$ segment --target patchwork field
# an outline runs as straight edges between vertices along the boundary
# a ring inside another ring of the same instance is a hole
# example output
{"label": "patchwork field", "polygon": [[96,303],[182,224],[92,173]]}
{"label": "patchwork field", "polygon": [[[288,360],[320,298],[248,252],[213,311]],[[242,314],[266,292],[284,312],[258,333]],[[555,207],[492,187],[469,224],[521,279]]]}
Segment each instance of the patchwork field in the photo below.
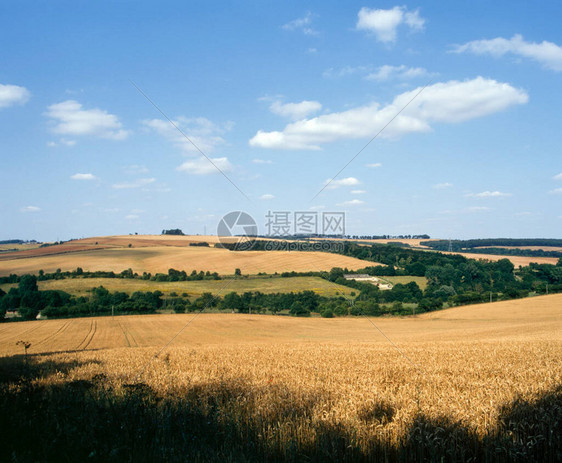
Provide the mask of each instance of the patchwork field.
{"label": "patchwork field", "polygon": [[244,274],[270,273],[290,271],[314,271],[329,270],[334,267],[354,269],[365,267],[366,263],[358,259],[335,254],[318,252],[256,251],[242,251],[234,252],[213,247],[153,245],[126,247],[107,247],[111,243],[99,244],[97,246],[106,246],[104,249],[84,250],[86,246],[95,246],[82,243],[77,251],[68,250],[68,246],[60,254],[39,256],[27,255],[23,257],[17,253],[4,254],[0,260],[0,276],[11,274],[36,273],[41,269],[47,272],[53,272],[59,268],[64,271],[70,271],[80,267],[87,271],[105,270],[119,272],[130,267],[135,272],[167,273],[169,268],[188,271],[197,270],[216,272],[220,274],[231,274],[239,267]]}
{"label": "patchwork field", "polygon": [[[559,432],[562,403],[562,294],[490,304],[469,306],[400,319],[300,319],[291,317],[209,314],[131,316],[7,323],[0,326],[0,405],[4,413],[0,419],[0,457],[54,455],[73,460],[118,461],[128,456],[135,461],[376,461],[513,461],[557,461],[562,449]],[[30,342],[26,362],[19,341]]]}

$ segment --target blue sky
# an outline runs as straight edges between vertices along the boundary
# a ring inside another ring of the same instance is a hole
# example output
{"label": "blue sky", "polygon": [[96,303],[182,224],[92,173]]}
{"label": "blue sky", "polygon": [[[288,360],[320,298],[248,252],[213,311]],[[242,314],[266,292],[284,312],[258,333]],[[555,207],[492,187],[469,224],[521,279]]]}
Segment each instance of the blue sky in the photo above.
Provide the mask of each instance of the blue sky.
{"label": "blue sky", "polygon": [[[0,212],[2,219],[0,238],[55,240],[107,234],[158,233],[165,228],[180,228],[187,233],[214,233],[221,216],[233,210],[249,211],[265,234],[266,211],[346,211],[346,231],[351,234],[420,234],[446,238],[506,237],[562,237],[562,164],[561,160],[562,80],[562,3],[553,2],[437,2],[255,2],[61,2],[4,1],[0,5]],[[134,82],[199,149],[195,148],[134,86]],[[336,174],[400,111],[399,115],[335,178]],[[204,153],[244,194],[240,193],[198,150]]]}

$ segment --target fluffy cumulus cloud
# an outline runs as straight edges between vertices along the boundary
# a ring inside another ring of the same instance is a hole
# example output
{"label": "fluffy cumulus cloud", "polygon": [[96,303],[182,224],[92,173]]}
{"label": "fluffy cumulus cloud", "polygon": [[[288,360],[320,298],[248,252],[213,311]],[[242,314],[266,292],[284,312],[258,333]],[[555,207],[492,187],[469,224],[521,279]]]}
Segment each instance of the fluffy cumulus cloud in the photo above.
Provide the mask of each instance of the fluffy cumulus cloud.
{"label": "fluffy cumulus cloud", "polygon": [[30,92],[26,88],[21,86],[4,84],[0,84],[0,108],[3,108],[19,104],[25,104],[29,100],[30,96]]}
{"label": "fluffy cumulus cloud", "polygon": [[557,195],[562,194],[562,188],[557,188],[555,189],[550,191],[549,194],[555,194]]}
{"label": "fluffy cumulus cloud", "polygon": [[396,41],[398,27],[403,24],[413,31],[419,31],[423,29],[425,23],[424,19],[420,17],[418,10],[413,11],[409,11],[404,7],[396,6],[391,9],[370,9],[366,7],[362,7],[358,14],[358,20],[356,26],[358,30],[366,31],[373,34],[379,42],[387,43]]}
{"label": "fluffy cumulus cloud", "polygon": [[331,113],[290,123],[281,131],[264,132],[260,130],[249,142],[250,146],[262,148],[298,150],[319,150],[321,144],[329,143],[344,139],[354,139],[372,137],[407,105],[407,109],[395,118],[380,136],[393,139],[409,133],[431,131],[431,123],[457,123],[499,112],[511,106],[526,103],[529,97],[523,90],[515,88],[508,84],[481,77],[470,80],[441,82],[428,86],[420,93],[420,88],[400,94],[389,104],[383,106],[375,102],[359,107],[340,112]]}
{"label": "fluffy cumulus cloud", "polygon": [[203,156],[196,159],[185,162],[178,167],[177,168],[178,171],[185,172],[189,174],[200,175],[206,175],[224,172],[232,171],[232,166],[226,157],[214,158],[210,158],[211,162]]}
{"label": "fluffy cumulus cloud", "polygon": [[70,178],[74,180],[78,180],[87,181],[96,180],[97,177],[90,173],[77,173],[73,175]]}
{"label": "fluffy cumulus cloud", "polygon": [[271,194],[264,194],[260,196],[261,201],[262,200],[270,200],[275,198],[275,196]]}
{"label": "fluffy cumulus cloud", "polygon": [[162,119],[153,119],[143,121],[144,126],[157,133],[172,143],[186,154],[197,154],[200,150],[207,154],[214,151],[216,147],[225,143],[225,139],[221,136],[232,128],[232,123],[227,123],[223,125],[218,125],[206,118],[202,117],[191,118],[179,117],[173,120],[173,126],[169,121]]}
{"label": "fluffy cumulus cloud", "polygon": [[562,180],[562,173],[558,174],[554,176],[554,180]]}
{"label": "fluffy cumulus cloud", "polygon": [[472,197],[481,199],[492,198],[503,198],[511,196],[513,196],[509,193],[508,193],[497,191],[483,191],[485,192],[475,193],[471,193],[464,195],[467,197]]}
{"label": "fluffy cumulus cloud", "polygon": [[382,163],[370,163],[365,165],[367,166],[365,167],[372,168],[377,168],[382,167]]}
{"label": "fluffy cumulus cloud", "polygon": [[487,40],[475,40],[462,45],[455,46],[453,52],[458,53],[464,53],[466,52],[481,55],[487,54],[496,57],[500,57],[504,55],[509,54],[519,57],[533,60],[539,63],[545,68],[556,71],[562,71],[562,47],[551,42],[545,41],[539,43],[526,41],[521,35],[515,35],[510,39],[499,37]]}
{"label": "fluffy cumulus cloud", "polygon": [[275,101],[269,106],[272,113],[294,120],[299,120],[304,118],[321,110],[322,106],[320,102],[304,100],[304,101],[297,103],[283,103],[279,101]]}
{"label": "fluffy cumulus cloud", "polygon": [[338,180],[329,179],[325,181],[326,188],[329,189],[335,189],[344,186],[356,186],[360,184],[361,183],[357,178],[353,177],[346,177],[348,178],[336,179]]}
{"label": "fluffy cumulus cloud", "polygon": [[368,80],[384,81],[389,80],[408,80],[423,77],[427,77],[429,74],[425,68],[419,67],[409,67],[405,65],[396,66],[388,65],[382,65],[373,72],[369,73],[365,78]]}
{"label": "fluffy cumulus cloud", "polygon": [[90,109],[84,109],[79,102],[72,100],[68,100],[63,102],[51,105],[47,109],[46,115],[51,119],[52,127],[53,132],[61,135],[84,136],[94,136],[108,139],[121,140],[126,138],[130,133],[122,128],[123,127],[117,116],[108,113],[107,111],[96,108]]}

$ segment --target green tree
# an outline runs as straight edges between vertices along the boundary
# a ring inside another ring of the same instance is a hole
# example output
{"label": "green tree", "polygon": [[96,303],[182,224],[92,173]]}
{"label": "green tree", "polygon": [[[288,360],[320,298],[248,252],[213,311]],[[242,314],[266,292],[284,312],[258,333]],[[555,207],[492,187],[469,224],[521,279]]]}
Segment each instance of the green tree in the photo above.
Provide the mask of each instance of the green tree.
{"label": "green tree", "polygon": [[222,304],[222,308],[230,310],[240,311],[243,308],[242,299],[236,292],[230,292],[224,296]]}
{"label": "green tree", "polygon": [[20,294],[21,295],[32,292],[38,292],[37,279],[34,275],[23,275],[20,279],[18,287]]}
{"label": "green tree", "polygon": [[304,307],[303,303],[299,301],[295,301],[292,305],[290,310],[290,314],[299,317],[305,317],[310,316],[310,311]]}

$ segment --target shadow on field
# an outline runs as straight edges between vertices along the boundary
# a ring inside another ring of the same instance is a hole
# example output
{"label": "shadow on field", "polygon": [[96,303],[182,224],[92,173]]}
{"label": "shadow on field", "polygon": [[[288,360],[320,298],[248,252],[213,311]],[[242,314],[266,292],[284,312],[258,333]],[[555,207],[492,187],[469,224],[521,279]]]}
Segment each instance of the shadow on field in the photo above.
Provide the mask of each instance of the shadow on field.
{"label": "shadow on field", "polygon": [[381,402],[361,411],[356,422],[362,424],[360,429],[315,418],[315,407],[330,400],[327,392],[294,393],[279,385],[251,386],[243,380],[207,383],[168,391],[163,395],[141,383],[113,387],[102,375],[90,379],[47,385],[36,385],[28,379],[77,367],[80,363],[48,364],[34,365],[34,358],[19,370],[9,363],[23,363],[19,358],[0,361],[0,461],[34,462],[39,461],[143,462],[154,461],[233,461],[250,462],[273,461],[309,462],[340,461],[346,462],[399,461],[560,461],[562,457],[562,387],[552,390],[535,402],[516,401],[503,407],[496,432],[481,439],[474,431],[444,417],[417,416],[398,444],[391,443],[384,432],[372,433],[365,430],[385,426],[393,420],[396,412],[391,405]]}
{"label": "shadow on field", "polygon": [[26,382],[35,379],[43,378],[51,375],[55,372],[59,372],[65,374],[78,367],[86,364],[101,363],[97,361],[93,361],[84,362],[76,360],[65,362],[57,362],[50,360],[37,361],[41,356],[49,354],[32,354],[27,356],[21,355],[17,355],[10,357],[0,357],[0,385],[5,385]]}

